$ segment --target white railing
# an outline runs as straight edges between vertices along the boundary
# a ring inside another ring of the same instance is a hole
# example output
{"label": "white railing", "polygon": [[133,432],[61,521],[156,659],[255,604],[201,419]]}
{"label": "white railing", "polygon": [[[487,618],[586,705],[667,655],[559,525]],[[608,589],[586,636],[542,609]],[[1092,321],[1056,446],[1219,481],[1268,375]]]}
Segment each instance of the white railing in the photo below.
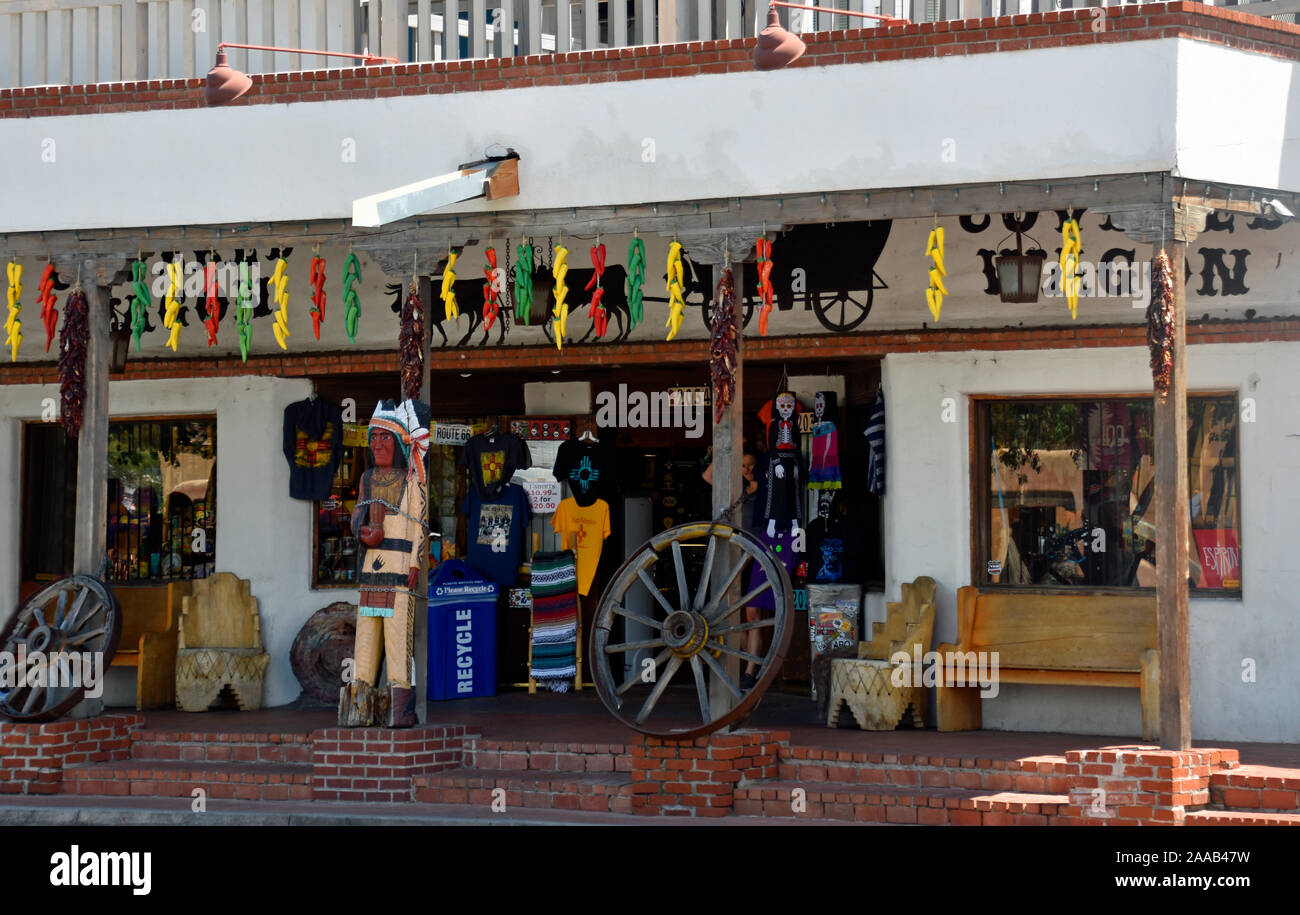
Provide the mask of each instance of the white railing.
{"label": "white railing", "polygon": [[[207,73],[220,41],[384,55],[408,62],[540,54],[584,49],[754,36],[765,24],[767,0],[0,0],[0,87],[193,77]],[[1045,11],[1062,7],[1114,5],[1104,0],[823,0],[815,5],[905,17],[917,22]],[[231,49],[230,65],[249,73],[355,66],[354,61],[317,55]],[[781,10],[782,22],[794,32],[809,32],[873,24],[871,20],[828,13]],[[1300,0],[1267,0],[1242,7],[1253,13],[1294,19]]]}

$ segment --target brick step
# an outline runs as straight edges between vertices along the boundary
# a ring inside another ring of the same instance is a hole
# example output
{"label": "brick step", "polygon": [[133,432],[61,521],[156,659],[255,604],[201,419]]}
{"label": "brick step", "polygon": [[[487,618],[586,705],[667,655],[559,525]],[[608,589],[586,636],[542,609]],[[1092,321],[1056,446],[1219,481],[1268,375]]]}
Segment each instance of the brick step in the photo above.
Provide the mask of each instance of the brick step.
{"label": "brick step", "polygon": [[622,813],[632,813],[632,778],[620,773],[584,773],[549,771],[498,770],[464,767],[413,777],[415,801],[428,804],[481,804],[487,807],[501,796],[494,794],[494,789],[505,789],[504,800],[507,808],[542,808],[603,811]]}
{"label": "brick step", "polygon": [[1186,813],[1185,825],[1190,826],[1300,826],[1300,813],[1289,813],[1258,811],[1207,810]]}
{"label": "brick step", "polygon": [[131,758],[142,760],[227,763],[236,762],[279,764],[306,764],[311,762],[312,746],[310,735],[302,733],[205,733],[190,731],[160,731],[135,730],[131,735]]}
{"label": "brick step", "polygon": [[[829,782],[778,780],[743,782],[735,789],[734,813],[741,816],[808,818],[927,825],[1045,825],[1069,800],[1068,795],[1019,792],[992,792],[948,787],[918,788],[884,785],[878,786],[850,785]],[[802,809],[796,813],[794,807],[794,791],[804,790]]]}
{"label": "brick step", "polygon": [[210,798],[228,798],[255,800],[312,800],[312,767],[305,765],[148,761],[142,760],[100,764],[84,764],[65,767],[63,771],[63,793],[68,794],[111,796],[191,796],[193,788],[204,788]]}
{"label": "brick step", "polygon": [[632,768],[631,749],[627,744],[599,743],[561,743],[545,741],[512,741],[492,740],[479,737],[465,741],[464,767],[484,770],[569,772],[574,773],[599,773],[630,772]]}
{"label": "brick step", "polygon": [[1062,756],[1037,756],[1018,759],[997,759],[973,757],[943,757],[822,750],[802,747],[782,748],[777,772],[781,779],[793,781],[828,782],[836,785],[903,788],[952,788],[972,790],[1059,794],[1067,794],[1066,759]]}
{"label": "brick step", "polygon": [[1283,812],[1300,812],[1300,770],[1269,766],[1243,765],[1235,769],[1211,773],[1210,798],[1212,803],[1227,808]]}

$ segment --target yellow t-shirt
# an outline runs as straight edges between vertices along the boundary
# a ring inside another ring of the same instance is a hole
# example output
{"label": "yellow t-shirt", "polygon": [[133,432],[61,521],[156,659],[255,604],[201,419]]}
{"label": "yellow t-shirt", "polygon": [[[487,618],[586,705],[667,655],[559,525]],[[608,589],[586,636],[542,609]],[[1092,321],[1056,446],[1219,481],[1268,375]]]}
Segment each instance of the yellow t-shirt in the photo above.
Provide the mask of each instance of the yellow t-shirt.
{"label": "yellow t-shirt", "polygon": [[589,593],[600,557],[604,539],[611,534],[609,508],[605,500],[597,499],[588,507],[580,507],[574,498],[570,497],[561,502],[553,516],[552,529],[563,537],[563,546],[567,549],[570,534],[576,534],[576,568],[579,595],[585,596]]}

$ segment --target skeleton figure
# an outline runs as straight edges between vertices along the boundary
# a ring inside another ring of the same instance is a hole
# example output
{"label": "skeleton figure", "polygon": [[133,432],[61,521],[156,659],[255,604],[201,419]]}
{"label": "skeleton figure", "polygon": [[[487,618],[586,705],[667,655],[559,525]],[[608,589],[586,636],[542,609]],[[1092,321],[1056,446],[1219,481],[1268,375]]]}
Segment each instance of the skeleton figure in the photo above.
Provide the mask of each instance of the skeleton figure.
{"label": "skeleton figure", "polygon": [[788,524],[792,535],[797,533],[803,525],[803,494],[806,478],[798,452],[799,444],[795,422],[797,402],[794,392],[779,392],[774,400],[775,415],[772,421],[769,439],[769,451],[766,457],[766,498],[759,508],[769,536],[774,536],[778,526],[784,527]]}
{"label": "skeleton figure", "polygon": [[812,430],[813,436],[810,449],[809,488],[816,490],[836,490],[842,487],[839,463],[837,420],[837,397],[835,392],[823,391],[814,394],[814,422]]}
{"label": "skeleton figure", "polygon": [[795,451],[799,448],[796,436],[795,419],[797,404],[795,395],[790,392],[780,392],[774,402],[777,417],[773,424],[772,443],[772,449],[776,451]]}

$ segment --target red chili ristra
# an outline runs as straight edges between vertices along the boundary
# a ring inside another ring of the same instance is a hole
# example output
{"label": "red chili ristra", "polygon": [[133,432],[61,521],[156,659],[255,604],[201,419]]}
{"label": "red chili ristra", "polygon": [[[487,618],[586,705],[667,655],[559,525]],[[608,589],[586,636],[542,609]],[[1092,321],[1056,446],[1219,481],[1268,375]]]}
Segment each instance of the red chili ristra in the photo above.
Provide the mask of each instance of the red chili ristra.
{"label": "red chili ristra", "polygon": [[713,387],[715,422],[720,422],[725,409],[733,400],[735,388],[735,371],[737,363],[737,347],[736,310],[734,292],[734,280],[731,270],[725,269],[721,274],[715,295],[711,326],[710,361],[710,374]]}
{"label": "red chili ristra", "polygon": [[76,289],[68,297],[65,304],[65,318],[60,334],[60,347],[58,353],[61,401],[61,420],[68,437],[77,438],[82,425],[85,395],[85,372],[89,334],[87,300],[81,289]]}

